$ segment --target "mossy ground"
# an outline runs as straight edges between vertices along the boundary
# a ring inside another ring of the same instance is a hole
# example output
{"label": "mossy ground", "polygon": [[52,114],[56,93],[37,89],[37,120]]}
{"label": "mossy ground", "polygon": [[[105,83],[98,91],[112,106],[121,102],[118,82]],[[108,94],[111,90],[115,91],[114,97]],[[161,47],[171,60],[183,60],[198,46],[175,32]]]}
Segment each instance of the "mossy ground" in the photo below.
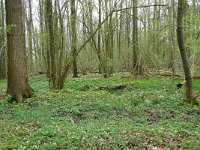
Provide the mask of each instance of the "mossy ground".
{"label": "mossy ground", "polygon": [[[184,89],[172,90],[170,79],[153,77],[144,80],[124,79],[120,79],[120,73],[109,79],[103,79],[100,75],[92,75],[82,76],[76,79],[70,78],[67,79],[63,90],[57,91],[50,91],[48,88],[48,83],[45,76],[35,76],[30,79],[31,86],[35,89],[35,96],[21,104],[11,104],[7,102],[10,98],[9,96],[1,97],[0,104],[0,149],[92,149],[108,149],[112,150],[117,149],[181,149],[200,150],[200,107],[188,104],[184,102]],[[123,84],[132,83],[127,89],[110,91],[104,90],[99,90],[99,86],[110,86]],[[194,85],[197,95],[200,90],[200,80],[195,80]],[[6,81],[0,81],[0,88],[4,93],[6,90]],[[82,87],[90,87],[85,89]]]}

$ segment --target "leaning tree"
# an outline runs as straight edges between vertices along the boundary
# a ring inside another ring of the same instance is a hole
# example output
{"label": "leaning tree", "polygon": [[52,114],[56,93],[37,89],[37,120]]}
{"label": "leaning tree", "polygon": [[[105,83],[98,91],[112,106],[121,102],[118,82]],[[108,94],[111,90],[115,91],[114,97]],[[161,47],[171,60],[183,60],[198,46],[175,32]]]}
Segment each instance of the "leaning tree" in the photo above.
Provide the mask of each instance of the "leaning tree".
{"label": "leaning tree", "polygon": [[183,67],[185,75],[186,86],[186,101],[190,103],[195,103],[195,100],[192,87],[192,76],[190,68],[190,66],[187,53],[184,39],[183,34],[183,26],[182,24],[183,20],[184,8],[184,4],[185,0],[180,0],[178,1],[178,5],[177,22],[177,36],[178,44],[181,56]]}
{"label": "leaning tree", "polygon": [[22,0],[14,0],[16,1],[11,0],[7,0],[5,1],[6,13],[6,21],[8,32],[7,30],[7,34],[8,64],[8,93],[12,96],[13,100],[16,100],[17,102],[21,102],[25,99],[23,98],[28,98],[32,97],[33,93],[33,89],[30,86],[28,82],[27,64],[27,60],[25,40],[25,30],[23,24],[23,9]]}

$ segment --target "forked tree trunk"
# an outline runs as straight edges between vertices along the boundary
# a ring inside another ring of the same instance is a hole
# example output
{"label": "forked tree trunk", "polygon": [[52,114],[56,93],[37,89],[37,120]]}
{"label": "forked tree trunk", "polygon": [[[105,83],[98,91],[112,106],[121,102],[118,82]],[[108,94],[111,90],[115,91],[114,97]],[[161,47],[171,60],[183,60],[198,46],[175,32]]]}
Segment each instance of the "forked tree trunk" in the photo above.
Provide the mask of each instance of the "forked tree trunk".
{"label": "forked tree trunk", "polygon": [[27,65],[26,47],[25,44],[25,32],[23,24],[23,20],[22,15],[23,11],[22,4],[22,0],[15,0],[15,2],[12,1],[14,0],[7,0],[5,1],[6,11],[6,23],[8,28],[9,26],[9,30],[7,33],[7,37],[8,57],[8,92],[12,97],[14,101],[15,99],[18,103],[24,100],[24,98],[28,98],[32,97],[33,93],[33,89],[30,86],[28,82]]}
{"label": "forked tree trunk", "polygon": [[185,43],[183,35],[183,26],[182,26],[184,10],[184,0],[179,0],[178,3],[177,26],[177,36],[178,44],[182,60],[184,72],[185,74],[186,86],[186,101],[190,103],[194,103],[195,101],[192,86],[192,77],[189,63],[188,56],[186,50]]}

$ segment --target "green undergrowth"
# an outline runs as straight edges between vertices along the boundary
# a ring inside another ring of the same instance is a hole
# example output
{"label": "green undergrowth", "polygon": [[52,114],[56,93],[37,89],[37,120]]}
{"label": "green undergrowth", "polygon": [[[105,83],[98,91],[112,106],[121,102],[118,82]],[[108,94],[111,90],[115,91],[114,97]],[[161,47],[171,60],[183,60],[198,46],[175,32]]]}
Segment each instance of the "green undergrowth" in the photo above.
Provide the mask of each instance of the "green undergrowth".
{"label": "green undergrowth", "polygon": [[[200,107],[184,103],[184,89],[172,90],[171,85],[171,81],[168,79],[153,77],[144,80],[140,79],[135,80],[131,78],[123,79],[118,74],[109,79],[104,79],[100,76],[93,74],[74,79],[70,78],[67,79],[63,90],[50,91],[48,88],[48,83],[45,76],[35,76],[30,79],[31,86],[35,89],[35,96],[21,104],[10,104],[6,101],[10,99],[9,95],[0,99],[0,149],[71,149],[107,149],[111,150],[118,149],[176,149],[200,150]],[[127,88],[115,90],[101,90],[100,87],[114,87],[112,86],[127,85]],[[200,86],[199,80],[194,80],[195,91],[198,93]],[[0,81],[0,87],[2,91],[6,91],[6,81]]]}

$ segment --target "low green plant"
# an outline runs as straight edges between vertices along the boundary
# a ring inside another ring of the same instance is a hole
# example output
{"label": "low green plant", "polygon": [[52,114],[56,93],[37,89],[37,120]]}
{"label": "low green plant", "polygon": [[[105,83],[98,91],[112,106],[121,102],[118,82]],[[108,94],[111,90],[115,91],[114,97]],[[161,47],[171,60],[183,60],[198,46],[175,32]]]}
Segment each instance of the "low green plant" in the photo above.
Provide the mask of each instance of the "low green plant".
{"label": "low green plant", "polygon": [[[87,75],[78,79],[68,78],[65,85],[64,89],[60,91],[50,91],[48,88],[48,83],[45,76],[35,76],[30,79],[31,86],[35,89],[35,97],[28,99],[23,104],[11,104],[6,102],[11,97],[6,97],[0,100],[0,149],[91,149],[154,149],[158,148],[169,149],[200,149],[200,122],[199,118],[200,110],[198,106],[191,105],[184,102],[184,89],[176,90],[173,94],[166,91],[170,89],[171,81],[153,77],[147,80],[121,80],[118,74],[109,79],[103,79],[96,75]],[[120,91],[120,90],[112,92],[104,90],[99,90],[99,86],[113,86],[123,84],[133,83],[126,90]],[[6,80],[0,81],[1,90],[6,91]],[[94,87],[83,91],[78,89],[86,85]],[[194,81],[195,90],[199,90],[199,81]]]}

